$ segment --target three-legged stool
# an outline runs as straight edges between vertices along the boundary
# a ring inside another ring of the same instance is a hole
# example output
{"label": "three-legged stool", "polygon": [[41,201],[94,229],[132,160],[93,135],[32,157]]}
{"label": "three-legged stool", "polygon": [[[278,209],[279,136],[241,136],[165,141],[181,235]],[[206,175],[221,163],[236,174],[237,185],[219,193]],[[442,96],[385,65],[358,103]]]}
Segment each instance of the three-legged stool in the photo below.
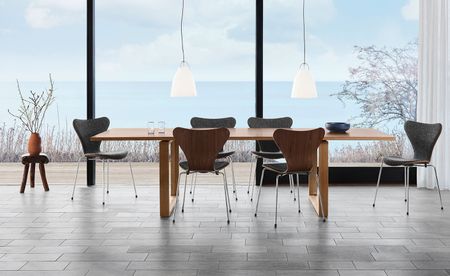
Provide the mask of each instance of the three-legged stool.
{"label": "three-legged stool", "polygon": [[36,163],[40,164],[39,165],[39,169],[43,185],[45,191],[49,191],[48,183],[46,177],[44,164],[49,163],[49,159],[46,154],[42,153],[37,156],[30,156],[29,154],[25,154],[21,156],[21,161],[24,166],[23,178],[21,184],[20,193],[24,193],[27,181],[28,171],[30,171],[30,187],[34,189],[35,183],[35,171]]}

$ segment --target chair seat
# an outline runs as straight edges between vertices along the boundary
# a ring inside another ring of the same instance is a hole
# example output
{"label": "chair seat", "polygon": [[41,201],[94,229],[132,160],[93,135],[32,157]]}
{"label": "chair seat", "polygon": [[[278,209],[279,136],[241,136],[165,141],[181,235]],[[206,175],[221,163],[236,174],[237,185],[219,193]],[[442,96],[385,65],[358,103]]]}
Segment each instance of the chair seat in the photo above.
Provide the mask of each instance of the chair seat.
{"label": "chair seat", "polygon": [[278,173],[282,173],[286,171],[287,169],[287,163],[266,163],[262,165],[262,167],[272,171],[274,171]]}
{"label": "chair seat", "polygon": [[428,160],[424,160],[414,159],[413,158],[409,159],[401,157],[391,156],[387,156],[389,157],[384,157],[383,162],[388,165],[391,166],[409,166],[421,164],[428,164],[429,162]]}
{"label": "chair seat", "polygon": [[252,151],[251,153],[256,156],[261,158],[270,159],[280,159],[284,158],[283,154],[280,152],[270,152],[256,151]]}
{"label": "chair seat", "polygon": [[[223,161],[215,161],[214,167],[216,172],[223,169],[229,165],[229,162]],[[187,171],[189,169],[187,161],[182,161],[178,163],[180,164],[179,165],[182,169]]]}
{"label": "chair seat", "polygon": [[228,151],[226,152],[219,152],[219,153],[217,157],[219,159],[226,158],[234,154],[236,152],[234,151]]}
{"label": "chair seat", "polygon": [[112,152],[105,152],[91,153],[87,153],[86,152],[85,157],[90,158],[107,159],[114,160],[119,160],[123,159],[128,155],[128,151],[114,151]]}

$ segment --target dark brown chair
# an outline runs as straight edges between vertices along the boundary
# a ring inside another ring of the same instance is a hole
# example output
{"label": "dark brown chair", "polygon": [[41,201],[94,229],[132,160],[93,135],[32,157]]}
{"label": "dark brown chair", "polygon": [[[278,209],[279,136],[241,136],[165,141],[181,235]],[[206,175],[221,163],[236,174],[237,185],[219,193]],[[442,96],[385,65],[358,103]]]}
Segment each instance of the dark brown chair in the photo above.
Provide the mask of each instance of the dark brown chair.
{"label": "dark brown chair", "polygon": [[229,212],[231,212],[226,175],[223,171],[229,164],[227,161],[217,160],[217,156],[228,139],[230,134],[229,130],[225,128],[203,129],[187,129],[178,127],[173,130],[173,135],[186,157],[186,161],[182,161],[178,164],[183,170],[179,175],[176,196],[176,202],[173,215],[173,221],[175,224],[175,217],[178,205],[179,190],[181,175],[185,173],[185,180],[182,211],[184,213],[184,207],[186,191],[187,178],[189,174],[198,173],[212,173],[217,175],[222,174],[223,178],[227,218],[227,223],[229,223]]}
{"label": "dark brown chair", "polygon": [[[276,173],[276,199],[275,222],[274,226],[277,227],[278,194],[278,181],[280,176],[288,175],[288,176],[300,174],[309,175],[311,172],[315,163],[313,158],[317,158],[317,150],[324,137],[325,132],[323,128],[318,128],[313,130],[303,131],[297,131],[285,129],[278,129],[274,132],[273,137],[276,144],[285,158],[286,163],[271,163],[263,164],[263,168],[255,213],[255,218],[257,214],[262,187],[264,175],[267,169]],[[298,211],[300,212],[299,184],[297,181]],[[322,216],[324,220],[322,201],[320,197]],[[319,179],[316,173],[316,180],[319,184]],[[319,186],[319,198],[320,196],[320,183]]]}

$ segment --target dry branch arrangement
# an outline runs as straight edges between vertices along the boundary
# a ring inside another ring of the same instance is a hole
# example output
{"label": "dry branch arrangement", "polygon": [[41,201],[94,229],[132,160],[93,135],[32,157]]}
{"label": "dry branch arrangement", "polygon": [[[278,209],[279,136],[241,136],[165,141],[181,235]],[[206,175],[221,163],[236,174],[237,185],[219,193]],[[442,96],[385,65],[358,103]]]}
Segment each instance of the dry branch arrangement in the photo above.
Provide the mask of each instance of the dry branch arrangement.
{"label": "dry branch arrangement", "polygon": [[21,121],[23,125],[29,132],[34,133],[38,133],[42,128],[46,112],[55,99],[54,93],[54,83],[52,79],[51,74],[49,74],[50,87],[47,89],[39,93],[30,90],[30,94],[28,97],[24,97],[20,87],[19,81],[17,79],[17,87],[21,102],[21,103],[18,109],[18,113],[12,113],[8,108],[8,112],[15,118]]}

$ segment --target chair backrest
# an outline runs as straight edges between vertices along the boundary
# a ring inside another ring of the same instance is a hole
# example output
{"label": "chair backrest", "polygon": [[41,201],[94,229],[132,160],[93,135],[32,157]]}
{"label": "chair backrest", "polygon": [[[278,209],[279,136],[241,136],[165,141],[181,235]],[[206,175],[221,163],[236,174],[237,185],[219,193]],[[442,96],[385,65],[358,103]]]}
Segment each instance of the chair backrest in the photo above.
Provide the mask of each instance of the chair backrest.
{"label": "chair backrest", "polygon": [[442,125],[439,123],[431,124],[423,123],[412,121],[405,121],[404,128],[413,148],[414,154],[415,159],[430,161],[434,147],[441,133],[442,129]]}
{"label": "chair backrest", "polygon": [[[191,118],[190,123],[192,128],[234,128],[236,125],[236,120],[234,117],[216,118],[208,118],[195,117]],[[224,148],[221,148],[220,152],[222,152]]]}
{"label": "chair backrest", "polygon": [[90,138],[95,135],[107,130],[110,124],[109,118],[105,117],[100,117],[102,118],[90,119],[86,120],[76,119],[73,120],[73,126],[75,131],[79,138],[82,145],[83,151],[85,154],[90,153],[96,153],[100,152],[100,147],[101,141],[91,141]]}
{"label": "chair backrest", "polygon": [[[250,128],[291,128],[293,123],[293,119],[289,117],[273,118],[264,118],[250,117],[247,122]],[[257,141],[258,145],[259,145],[260,151],[267,152],[279,152],[279,149],[276,144],[272,141]]]}
{"label": "chair backrest", "polygon": [[202,129],[189,129],[177,127],[172,131],[176,142],[179,144],[187,159],[189,171],[210,172],[215,170],[214,165],[218,154],[230,136],[230,131],[226,128]]}
{"label": "chair backrest", "polygon": [[236,125],[236,119],[232,117],[218,118],[210,118],[193,117],[190,121],[192,128],[234,128]]}
{"label": "chair backrest", "polygon": [[303,131],[299,131],[283,129],[278,129],[274,132],[273,137],[275,142],[281,151],[287,162],[287,172],[309,172],[313,168],[314,158],[317,158],[317,150],[324,137],[325,133],[323,127],[311,130]]}

